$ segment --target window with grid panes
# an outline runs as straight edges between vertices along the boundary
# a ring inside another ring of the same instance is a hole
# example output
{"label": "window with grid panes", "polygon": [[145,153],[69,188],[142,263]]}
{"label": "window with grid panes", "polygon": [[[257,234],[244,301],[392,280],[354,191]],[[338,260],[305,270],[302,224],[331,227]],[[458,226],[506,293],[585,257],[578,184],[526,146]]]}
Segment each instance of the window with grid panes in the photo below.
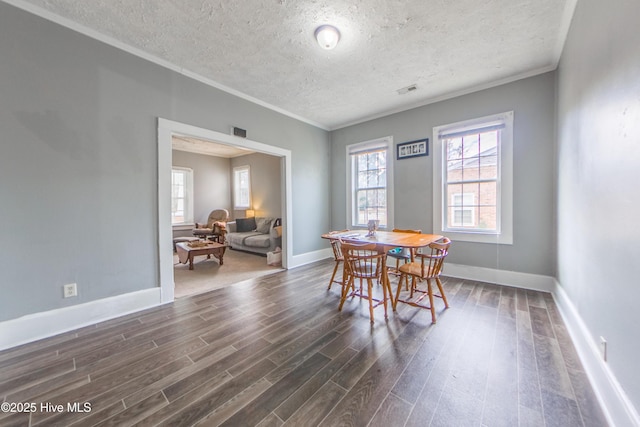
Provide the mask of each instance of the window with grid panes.
{"label": "window with grid panes", "polygon": [[193,224],[193,170],[188,168],[172,167],[172,174],[171,199],[171,215],[172,225]]}
{"label": "window with grid panes", "polygon": [[350,227],[366,227],[369,220],[380,220],[379,228],[387,228],[391,222],[392,212],[388,190],[391,180],[390,171],[391,165],[388,161],[390,156],[391,137],[374,140],[347,146],[349,179],[349,197]]}
{"label": "window with grid panes", "polygon": [[358,225],[366,226],[369,220],[380,220],[380,227],[386,227],[386,213],[387,209],[386,192],[386,150],[378,150],[354,155],[354,159],[356,178],[355,198],[356,202],[356,211],[355,224]]}
{"label": "window with grid panes", "polygon": [[234,179],[233,183],[234,187],[234,207],[236,210],[249,209],[252,207],[251,200],[251,192],[250,167],[247,165],[233,168],[233,173]]}
{"label": "window with grid panes", "polygon": [[434,229],[444,234],[456,236],[461,240],[512,243],[511,228],[512,138],[513,112],[506,113],[434,128],[434,139],[436,143],[433,155],[438,159],[434,164]]}

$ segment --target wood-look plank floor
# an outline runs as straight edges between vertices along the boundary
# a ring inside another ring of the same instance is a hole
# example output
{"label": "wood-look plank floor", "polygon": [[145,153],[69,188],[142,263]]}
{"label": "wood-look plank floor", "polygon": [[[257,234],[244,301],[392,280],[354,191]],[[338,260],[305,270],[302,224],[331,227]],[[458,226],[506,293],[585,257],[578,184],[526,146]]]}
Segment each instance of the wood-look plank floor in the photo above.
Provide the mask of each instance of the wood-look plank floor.
{"label": "wood-look plank floor", "polygon": [[[0,398],[4,402],[36,403],[35,413],[0,413],[0,426],[193,426],[468,426],[603,426],[607,424],[550,294],[450,278],[444,281],[451,307],[446,311],[438,300],[438,324],[431,325],[429,311],[402,304],[385,322],[382,306],[375,309],[375,325],[370,325],[366,301],[348,300],[342,312],[338,312],[339,288],[326,289],[334,262],[324,261],[183,299],[173,303],[0,352]],[[76,403],[87,412],[69,411],[67,405]],[[63,404],[63,411],[45,410]]]}

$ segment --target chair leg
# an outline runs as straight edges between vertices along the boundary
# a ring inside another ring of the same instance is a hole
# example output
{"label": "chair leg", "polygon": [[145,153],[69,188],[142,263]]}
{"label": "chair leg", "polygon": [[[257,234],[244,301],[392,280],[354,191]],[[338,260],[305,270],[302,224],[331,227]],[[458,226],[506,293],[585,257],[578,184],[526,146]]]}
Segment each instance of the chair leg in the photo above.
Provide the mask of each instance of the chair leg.
{"label": "chair leg", "polygon": [[416,289],[416,282],[417,284],[416,277],[414,276],[412,276],[412,279],[410,293],[410,299],[412,299],[415,291]]}
{"label": "chair leg", "polygon": [[387,288],[388,284],[384,281],[384,277],[382,286],[383,290],[383,297],[384,315],[385,319],[388,319],[387,304],[388,294],[388,290]]}
{"label": "chair leg", "polygon": [[431,279],[427,279],[428,295],[430,303],[430,309],[432,317],[432,323],[436,324],[436,318],[434,302]]}
{"label": "chair leg", "polygon": [[[370,314],[370,322],[374,324],[374,312],[372,295],[373,289],[373,284],[371,279],[367,277],[368,293],[369,308]],[[362,284],[361,282],[361,286],[362,288]]]}
{"label": "chair leg", "polygon": [[443,288],[441,281],[440,281],[439,277],[436,277],[435,279],[440,292],[440,294],[442,298],[445,305],[445,308],[449,308],[449,305],[445,294]]}
{"label": "chair leg", "polygon": [[[408,279],[405,283],[405,290],[409,291],[407,290],[409,290],[409,284]],[[406,260],[405,259],[404,264],[406,264],[410,261]],[[398,268],[399,270],[399,267]]]}
{"label": "chair leg", "polygon": [[348,280],[344,279],[343,284],[341,298],[339,306],[339,311],[341,311],[344,303],[347,297],[349,290],[350,287],[353,286],[353,282],[354,278],[350,276]]}
{"label": "chair leg", "polygon": [[331,278],[328,286],[327,290],[330,290],[335,278],[336,274],[338,270],[339,265],[339,261],[336,261],[335,264]]}
{"label": "chair leg", "polygon": [[402,281],[404,277],[405,283],[409,284],[408,283],[407,275],[403,273],[399,278],[397,290],[395,298],[392,302],[393,311],[395,312],[396,310],[397,304],[402,287]]}

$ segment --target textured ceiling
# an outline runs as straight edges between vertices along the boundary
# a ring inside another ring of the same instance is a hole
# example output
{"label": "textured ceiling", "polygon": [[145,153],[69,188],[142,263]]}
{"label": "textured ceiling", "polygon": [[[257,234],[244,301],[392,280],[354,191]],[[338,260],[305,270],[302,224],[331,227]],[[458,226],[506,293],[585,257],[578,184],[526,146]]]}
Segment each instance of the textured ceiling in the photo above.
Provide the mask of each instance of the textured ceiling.
{"label": "textured ceiling", "polygon": [[211,141],[206,141],[191,137],[177,136],[172,136],[172,149],[182,151],[219,157],[232,158],[254,153],[254,151],[236,146],[222,144]]}
{"label": "textured ceiling", "polygon": [[[576,0],[284,0],[238,0],[234,1],[178,0],[12,0],[11,3],[55,20],[58,16],[100,33],[194,74],[311,123],[332,129],[519,78],[554,69],[557,63]],[[342,39],[333,51],[322,50],[315,41],[314,29],[327,22],[339,28]],[[400,96],[396,90],[416,83],[418,89]]]}

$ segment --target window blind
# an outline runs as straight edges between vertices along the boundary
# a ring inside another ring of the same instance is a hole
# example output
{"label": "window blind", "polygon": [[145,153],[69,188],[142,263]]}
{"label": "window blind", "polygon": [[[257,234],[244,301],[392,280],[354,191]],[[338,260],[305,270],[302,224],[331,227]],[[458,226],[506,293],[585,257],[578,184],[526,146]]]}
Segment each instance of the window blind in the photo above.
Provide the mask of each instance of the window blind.
{"label": "window blind", "polygon": [[502,121],[497,122],[489,123],[484,123],[479,126],[469,126],[461,128],[455,128],[443,130],[438,133],[439,139],[444,139],[457,138],[475,134],[480,133],[504,129],[506,124]]}

